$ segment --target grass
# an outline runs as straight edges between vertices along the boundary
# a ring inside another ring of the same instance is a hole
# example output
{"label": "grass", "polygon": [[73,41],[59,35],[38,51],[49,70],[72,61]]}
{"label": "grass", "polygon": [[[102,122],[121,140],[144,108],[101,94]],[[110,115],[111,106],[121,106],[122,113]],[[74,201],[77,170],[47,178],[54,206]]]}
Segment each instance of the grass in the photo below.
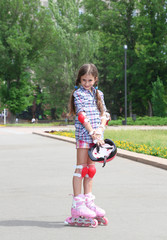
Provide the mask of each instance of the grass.
{"label": "grass", "polygon": [[104,134],[105,138],[107,138],[115,140],[130,142],[132,142],[135,144],[146,144],[147,146],[162,147],[167,147],[167,130],[108,130],[106,129]]}
{"label": "grass", "polygon": [[123,149],[131,151],[160,157],[165,158],[167,158],[167,130],[119,130],[115,131],[110,130],[106,130],[105,133],[104,137],[107,138],[112,139],[115,143],[117,147]]}
{"label": "grass", "polygon": [[70,124],[66,124],[64,121],[64,123],[62,122],[51,122],[49,123],[20,123],[6,124],[7,125],[0,124],[0,126],[15,127],[40,127],[55,126],[67,126]]}
{"label": "grass", "polygon": [[[167,130],[106,130],[104,136],[104,138],[108,138],[114,141],[117,147],[123,149],[139,153],[161,157],[167,159]],[[65,131],[53,131],[49,133],[58,135],[72,137],[74,139],[75,135],[74,131],[67,132]]]}

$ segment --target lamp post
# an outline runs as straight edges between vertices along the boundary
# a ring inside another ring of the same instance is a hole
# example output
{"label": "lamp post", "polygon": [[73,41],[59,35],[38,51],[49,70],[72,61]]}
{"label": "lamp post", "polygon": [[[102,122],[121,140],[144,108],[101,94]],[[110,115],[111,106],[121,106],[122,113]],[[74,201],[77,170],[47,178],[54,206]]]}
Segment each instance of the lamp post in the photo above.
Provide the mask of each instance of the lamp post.
{"label": "lamp post", "polygon": [[4,110],[4,115],[3,113],[4,117],[4,125],[6,125],[7,110],[5,108]]}
{"label": "lamp post", "polygon": [[124,45],[125,57],[125,125],[127,125],[127,52],[128,46],[126,45]]}

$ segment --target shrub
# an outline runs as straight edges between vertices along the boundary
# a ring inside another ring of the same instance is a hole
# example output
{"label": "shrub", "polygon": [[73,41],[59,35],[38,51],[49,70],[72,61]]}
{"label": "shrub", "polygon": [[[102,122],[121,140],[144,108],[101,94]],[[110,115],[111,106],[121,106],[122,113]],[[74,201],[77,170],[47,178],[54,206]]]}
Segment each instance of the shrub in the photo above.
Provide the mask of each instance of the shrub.
{"label": "shrub", "polygon": [[[167,125],[167,117],[150,117],[147,116],[143,117],[137,117],[135,122],[134,120],[133,122],[132,118],[128,117],[127,120],[127,125],[148,125],[152,126],[161,125],[159,126]],[[120,118],[122,119],[114,120],[109,121],[109,126],[116,125],[122,125],[122,120],[123,122],[124,118]]]}
{"label": "shrub", "polygon": [[152,97],[151,102],[152,100],[153,113],[155,116],[164,117],[166,113],[165,112],[166,108],[165,97],[165,92],[164,88],[163,83],[160,79],[159,77],[158,77],[156,82],[153,82],[152,85],[153,86],[152,93]]}

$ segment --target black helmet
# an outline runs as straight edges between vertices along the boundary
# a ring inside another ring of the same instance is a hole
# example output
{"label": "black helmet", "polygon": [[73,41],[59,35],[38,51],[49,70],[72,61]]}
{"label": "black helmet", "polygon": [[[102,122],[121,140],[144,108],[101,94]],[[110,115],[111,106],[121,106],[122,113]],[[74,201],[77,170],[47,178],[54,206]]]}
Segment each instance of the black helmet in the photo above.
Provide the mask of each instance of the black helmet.
{"label": "black helmet", "polygon": [[101,146],[99,146],[96,144],[88,150],[88,154],[91,160],[94,161],[103,163],[103,164],[102,168],[103,167],[105,166],[106,162],[108,162],[115,158],[115,157],[117,153],[117,148],[113,141],[109,139],[106,139],[104,140],[105,144]]}

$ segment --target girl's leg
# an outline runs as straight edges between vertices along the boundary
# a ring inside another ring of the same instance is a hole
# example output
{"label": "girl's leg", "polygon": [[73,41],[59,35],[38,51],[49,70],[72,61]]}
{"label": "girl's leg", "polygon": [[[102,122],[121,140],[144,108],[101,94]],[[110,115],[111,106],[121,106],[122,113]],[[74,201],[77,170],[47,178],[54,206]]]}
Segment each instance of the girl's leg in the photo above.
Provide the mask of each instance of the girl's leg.
{"label": "girl's leg", "polygon": [[[77,165],[83,165],[81,166],[85,167],[87,166],[88,154],[88,149],[84,148],[78,148],[77,151]],[[81,194],[82,190],[82,177],[74,176],[73,177],[73,190],[74,196],[76,196],[80,194]],[[81,171],[80,169],[76,169],[75,172],[76,173],[80,173]]]}
{"label": "girl's leg", "polygon": [[[84,190],[84,194],[88,194],[92,192],[92,190],[93,178],[87,177],[85,177],[83,183]],[[87,166],[90,167],[95,167],[95,163],[92,161],[91,160],[88,156],[87,158]]]}

